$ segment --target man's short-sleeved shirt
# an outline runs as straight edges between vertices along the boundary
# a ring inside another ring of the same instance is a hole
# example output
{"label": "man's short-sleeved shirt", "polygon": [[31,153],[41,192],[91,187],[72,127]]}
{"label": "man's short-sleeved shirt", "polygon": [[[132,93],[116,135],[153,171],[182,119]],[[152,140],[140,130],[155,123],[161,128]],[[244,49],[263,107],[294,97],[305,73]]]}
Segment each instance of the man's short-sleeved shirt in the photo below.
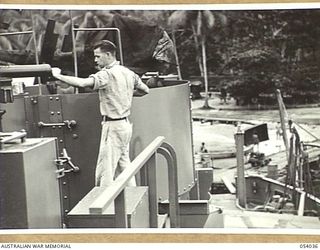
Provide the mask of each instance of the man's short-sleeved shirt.
{"label": "man's short-sleeved shirt", "polygon": [[89,76],[94,78],[94,90],[98,90],[100,102],[100,109],[101,115],[107,116],[114,119],[126,117],[130,115],[130,110],[132,102],[133,94],[134,89],[138,88],[140,84],[143,84],[139,76],[132,71],[125,67],[120,65],[118,61],[117,61],[104,68],[95,74]]}

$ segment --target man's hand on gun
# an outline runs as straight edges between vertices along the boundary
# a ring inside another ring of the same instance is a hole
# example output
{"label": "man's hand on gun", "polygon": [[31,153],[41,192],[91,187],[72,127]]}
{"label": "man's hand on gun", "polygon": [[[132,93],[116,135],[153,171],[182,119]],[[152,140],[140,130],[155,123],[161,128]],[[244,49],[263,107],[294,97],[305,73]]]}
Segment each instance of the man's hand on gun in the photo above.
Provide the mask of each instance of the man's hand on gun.
{"label": "man's hand on gun", "polygon": [[60,94],[69,94],[74,93],[74,87],[67,85],[69,84],[63,83],[61,80],[60,82],[61,70],[62,69],[55,67],[53,69],[52,67],[52,72],[51,72],[54,78],[55,77],[57,80],[53,83],[55,83],[57,89],[57,93]]}
{"label": "man's hand on gun", "polygon": [[61,69],[56,67],[55,67],[53,68],[52,69],[52,74],[55,78],[59,79],[59,77],[61,74]]}

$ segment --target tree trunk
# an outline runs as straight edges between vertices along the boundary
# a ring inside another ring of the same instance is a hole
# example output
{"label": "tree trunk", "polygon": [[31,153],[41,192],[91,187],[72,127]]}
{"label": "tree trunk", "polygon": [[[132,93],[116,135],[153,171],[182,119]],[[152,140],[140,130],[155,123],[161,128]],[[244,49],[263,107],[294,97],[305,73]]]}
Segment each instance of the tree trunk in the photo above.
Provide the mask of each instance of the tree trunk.
{"label": "tree trunk", "polygon": [[201,59],[201,54],[199,52],[199,47],[200,47],[198,38],[195,26],[193,24],[191,25],[193,32],[193,34],[195,42],[196,51],[197,55],[197,59],[200,71],[201,76],[204,77],[204,73]]}
{"label": "tree trunk", "polygon": [[176,62],[176,66],[179,79],[180,80],[182,80],[182,77],[180,67],[179,60],[178,56],[176,43],[175,32],[176,31],[172,30],[172,38],[174,46],[174,51]]}
{"label": "tree trunk", "polygon": [[208,73],[207,75],[206,53],[205,37],[203,36],[201,39],[202,56],[203,62],[204,79],[205,89],[205,97],[204,108],[210,108],[209,103],[208,86]]}

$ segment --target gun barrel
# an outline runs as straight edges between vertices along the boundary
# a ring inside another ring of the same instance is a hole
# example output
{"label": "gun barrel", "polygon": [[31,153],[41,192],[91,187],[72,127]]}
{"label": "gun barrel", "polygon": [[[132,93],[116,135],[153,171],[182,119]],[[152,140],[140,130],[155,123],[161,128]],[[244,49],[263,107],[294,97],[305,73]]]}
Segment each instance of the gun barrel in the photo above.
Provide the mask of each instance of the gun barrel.
{"label": "gun barrel", "polygon": [[40,64],[38,65],[18,65],[0,66],[0,77],[12,77],[10,78],[19,77],[28,77],[47,76],[51,76],[52,69],[50,65],[48,64]]}

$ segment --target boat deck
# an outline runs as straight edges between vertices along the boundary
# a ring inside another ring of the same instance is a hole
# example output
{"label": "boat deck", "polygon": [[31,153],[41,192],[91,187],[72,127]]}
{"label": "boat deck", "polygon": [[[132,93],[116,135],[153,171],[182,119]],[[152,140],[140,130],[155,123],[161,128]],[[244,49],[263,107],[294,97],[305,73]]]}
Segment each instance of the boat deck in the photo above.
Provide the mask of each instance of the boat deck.
{"label": "boat deck", "polygon": [[[277,165],[278,173],[280,179],[284,177],[286,173],[286,169],[285,169],[287,162],[285,150],[268,156],[266,157],[272,159],[269,165]],[[214,170],[214,182],[222,182],[222,178],[226,178],[230,182],[234,183],[235,181],[236,170],[236,166],[231,166],[230,168],[226,169],[218,169]],[[253,168],[250,163],[246,163],[245,166],[245,174],[248,175],[258,175],[256,174],[266,177],[268,174],[268,166],[258,167],[260,168]],[[309,154],[309,159],[310,161],[314,161],[319,159],[319,149],[317,148],[312,148],[307,151]]]}
{"label": "boat deck", "polygon": [[[223,228],[233,228],[268,229],[320,229],[320,221],[318,217],[296,216],[298,215],[288,214],[271,213],[263,212],[258,212],[243,210],[236,206],[236,196],[232,194],[218,194],[216,195],[212,195],[210,199],[210,210],[219,207],[222,211],[222,222]],[[211,222],[209,217],[205,227],[209,228],[213,227],[214,221]]]}

